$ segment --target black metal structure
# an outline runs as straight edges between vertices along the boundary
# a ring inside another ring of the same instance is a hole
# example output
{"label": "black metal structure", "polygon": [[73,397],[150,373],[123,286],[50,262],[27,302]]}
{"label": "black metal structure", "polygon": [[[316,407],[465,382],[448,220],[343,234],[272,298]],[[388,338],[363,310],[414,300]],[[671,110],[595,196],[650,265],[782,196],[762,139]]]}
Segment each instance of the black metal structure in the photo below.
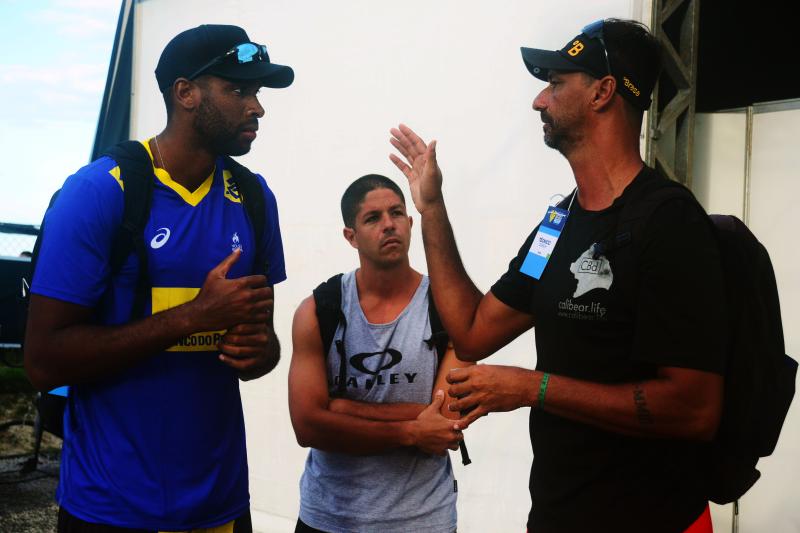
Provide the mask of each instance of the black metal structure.
{"label": "black metal structure", "polygon": [[114,45],[110,61],[106,84],[91,156],[91,160],[97,159],[105,149],[129,138],[130,132],[130,125],[134,23],[133,8],[134,0],[123,0],[121,4]]}

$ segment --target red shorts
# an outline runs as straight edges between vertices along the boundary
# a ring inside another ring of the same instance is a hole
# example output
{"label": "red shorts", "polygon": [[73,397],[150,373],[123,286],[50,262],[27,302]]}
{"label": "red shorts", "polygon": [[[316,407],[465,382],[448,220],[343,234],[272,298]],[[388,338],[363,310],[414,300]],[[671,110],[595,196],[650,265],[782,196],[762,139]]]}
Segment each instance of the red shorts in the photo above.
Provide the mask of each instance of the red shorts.
{"label": "red shorts", "polygon": [[713,533],[713,527],[711,519],[710,510],[709,506],[707,505],[704,511],[693,524],[688,527],[683,533]]}
{"label": "red shorts", "polygon": [[[683,533],[713,533],[713,527],[711,519],[710,510],[709,506],[707,505],[704,511]],[[526,529],[526,533],[530,533],[530,531]]]}

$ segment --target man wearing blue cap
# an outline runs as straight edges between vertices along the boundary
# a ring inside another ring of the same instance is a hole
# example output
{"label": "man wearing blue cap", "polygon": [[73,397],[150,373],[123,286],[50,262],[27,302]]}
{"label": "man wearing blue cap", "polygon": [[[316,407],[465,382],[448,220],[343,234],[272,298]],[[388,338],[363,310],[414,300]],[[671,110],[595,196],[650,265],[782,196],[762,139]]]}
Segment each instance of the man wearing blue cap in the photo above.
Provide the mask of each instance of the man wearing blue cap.
{"label": "man wearing blue cap", "polygon": [[[273,328],[273,285],[286,279],[276,200],[265,181],[229,158],[249,152],[264,110],[256,97],[260,87],[287,88],[295,77],[291,68],[271,63],[265,46],[252,42],[244,30],[236,26],[204,25],[180,33],[165,46],[155,72],[168,112],[167,128],[147,141],[123,143],[127,151],[114,150],[69,177],[46,215],[32,290],[25,358],[28,377],[40,391],[69,384],[60,484],[58,488],[59,532],[166,531],[250,531],[248,480],[243,417],[238,381],[262,377],[278,364],[280,347]],[[126,230],[132,242],[118,267],[114,261]],[[142,214],[142,227],[131,231],[131,212]],[[122,161],[141,159],[141,181],[135,164]],[[146,182],[146,194],[133,195]]]}
{"label": "man wearing blue cap", "polygon": [[524,332],[536,326],[536,370],[505,366],[479,365],[449,372],[451,409],[469,413],[458,423],[461,430],[486,413],[532,407],[530,431],[534,457],[530,480],[532,507],[527,524],[530,532],[593,532],[704,533],[712,531],[703,475],[704,444],[714,436],[721,414],[725,349],[724,294],[720,258],[710,224],[698,204],[680,197],[660,204],[640,220],[626,220],[625,214],[640,211],[647,194],[666,180],[642,162],[639,146],[642,118],[661,67],[660,45],[641,23],[611,19],[589,25],[559,51],[522,48],[525,65],[534,76],[549,83],[534,100],[533,107],[542,117],[545,144],[563,153],[573,171],[577,187],[561,204],[548,208],[541,224],[532,231],[497,283],[485,295],[474,286],[461,263],[443,199],[434,143],[426,144],[405,125],[393,130],[393,144],[406,159],[390,156],[409,179],[413,199],[420,216],[434,300],[459,356],[477,360],[487,357]]}

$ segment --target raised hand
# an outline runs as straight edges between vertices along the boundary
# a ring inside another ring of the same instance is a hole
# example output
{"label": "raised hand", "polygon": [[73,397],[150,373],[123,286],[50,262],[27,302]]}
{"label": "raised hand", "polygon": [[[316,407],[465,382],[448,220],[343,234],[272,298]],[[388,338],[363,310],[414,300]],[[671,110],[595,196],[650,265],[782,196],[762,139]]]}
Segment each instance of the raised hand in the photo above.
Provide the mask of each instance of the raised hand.
{"label": "raised hand", "polygon": [[439,390],[430,405],[420,413],[416,420],[412,422],[412,431],[414,444],[417,448],[426,453],[443,456],[448,449],[457,450],[459,442],[464,439],[462,432],[456,428],[455,421],[442,416],[440,411],[445,397],[444,391]]}
{"label": "raised hand", "polygon": [[224,329],[237,324],[266,322],[272,311],[273,303],[273,289],[266,286],[266,278],[262,275],[254,275],[233,279],[226,278],[231,266],[240,258],[241,250],[235,250],[209,272],[199,294],[190,304],[194,307],[192,315],[193,324],[197,331],[204,331]]}
{"label": "raised hand", "polygon": [[521,407],[533,405],[536,383],[531,370],[510,366],[480,364],[463,368],[454,368],[447,374],[447,380],[451,385],[447,393],[454,399],[449,405],[449,410],[466,413],[457,423],[459,429],[466,429],[472,422],[489,413],[510,411]]}
{"label": "raised hand", "polygon": [[404,124],[400,124],[398,128],[393,128],[389,131],[392,135],[390,142],[400,153],[406,161],[394,154],[390,154],[390,159],[408,179],[413,201],[418,211],[422,214],[425,210],[442,202],[442,174],[436,159],[436,140],[427,145],[422,140],[413,130]]}

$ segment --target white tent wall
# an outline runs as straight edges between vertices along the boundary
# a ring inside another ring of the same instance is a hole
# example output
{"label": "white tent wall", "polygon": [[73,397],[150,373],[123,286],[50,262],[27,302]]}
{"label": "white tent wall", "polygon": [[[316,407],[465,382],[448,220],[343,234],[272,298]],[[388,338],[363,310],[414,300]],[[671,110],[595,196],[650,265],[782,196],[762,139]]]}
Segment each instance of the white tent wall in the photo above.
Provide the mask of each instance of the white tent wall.
{"label": "white tent wall", "polygon": [[[544,85],[529,75],[520,58],[519,45],[559,48],[586,23],[608,16],[641,19],[650,9],[648,1],[510,0],[502,2],[458,0],[387,2],[368,1],[140,0],[135,5],[135,34],[131,137],[143,139],[160,131],[166,121],[164,107],[153,73],[161,49],[174,34],[202,23],[229,23],[243,26],[254,41],[267,43],[273,61],[291,65],[296,71],[296,82],[286,90],[263,89],[260,98],[267,111],[252,152],[239,160],[264,175],[278,199],[289,280],[276,287],[276,329],[283,345],[283,361],[270,376],[241,385],[247,426],[253,518],[257,532],[291,532],[298,512],[298,484],[307,452],[296,444],[289,420],[286,383],[291,349],[290,327],[294,309],[322,279],[357,266],[356,253],[343,241],[338,203],[345,186],[366,173],[382,173],[397,180],[409,199],[405,180],[389,161],[388,129],[403,120],[427,138],[438,138],[439,160],[445,175],[445,195],[464,263],[480,289],[489,290],[555,193],[567,193],[573,186],[570,169],[561,156],[543,145],[540,118],[531,109],[532,99]],[[465,435],[474,464],[463,468],[456,452],[451,455],[459,483],[459,530],[465,532],[523,531],[530,502],[527,489],[531,452],[527,433],[528,409],[483,418]],[[534,367],[533,334],[527,334],[488,361]],[[415,228],[411,251],[412,265],[426,271],[419,228]],[[714,522],[722,532],[729,523],[727,508],[714,508]],[[715,168],[710,188],[714,201],[730,189],[719,184]],[[746,499],[742,531],[765,531],[747,517],[751,510]]]}
{"label": "white tent wall", "polygon": [[[800,332],[796,329],[800,319],[800,310],[793,304],[800,292],[800,266],[798,260],[794,202],[800,195],[800,182],[797,178],[800,156],[796,148],[796,140],[800,134],[800,100],[778,104],[757,105],[753,108],[752,127],[748,134],[746,114],[744,110],[697,115],[695,135],[695,157],[693,189],[709,212],[733,214],[747,220],[749,227],[769,251],[775,271],[782,308],[783,327],[787,353],[797,358],[800,353]],[[796,504],[797,475],[800,470],[800,412],[796,400],[789,412],[775,454],[758,462],[762,477],[740,502],[740,531],[745,533],[766,531],[780,533],[800,532],[800,511]],[[712,508],[716,531],[729,531],[731,510],[729,506]],[[748,142],[750,146],[749,180],[745,180]],[[745,198],[749,204],[749,216],[745,216]]]}
{"label": "white tent wall", "polygon": [[[798,177],[800,158],[796,142],[800,135],[800,100],[784,105],[758,106],[753,117],[749,220],[751,228],[770,252],[774,267],[782,303],[782,314],[787,352],[797,358],[800,354],[800,333],[797,328],[800,323],[800,307],[794,305],[800,292],[800,256],[797,249],[796,201],[800,196],[800,181]],[[800,471],[800,410],[796,401],[788,416],[776,453],[759,463],[765,482],[756,486],[743,499],[742,527],[752,530],[800,532],[800,510],[797,506],[797,476]]]}

